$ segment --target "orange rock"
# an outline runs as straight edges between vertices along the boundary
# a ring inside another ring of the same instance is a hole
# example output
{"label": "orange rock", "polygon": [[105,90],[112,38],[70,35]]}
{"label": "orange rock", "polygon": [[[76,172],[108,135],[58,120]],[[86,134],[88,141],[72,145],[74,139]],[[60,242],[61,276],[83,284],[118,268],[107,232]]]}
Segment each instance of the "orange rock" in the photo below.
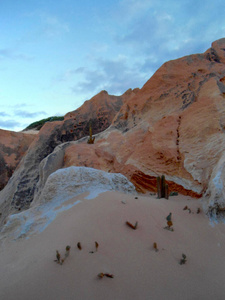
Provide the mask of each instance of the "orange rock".
{"label": "orange rock", "polygon": [[32,142],[36,137],[36,135],[32,134],[25,134],[27,133],[9,131],[0,129],[0,190],[4,188],[4,187],[7,183],[9,179],[12,175],[20,161],[25,154],[27,150]]}
{"label": "orange rock", "polygon": [[[32,202],[37,183],[40,177],[46,180],[49,175],[57,169],[74,165],[91,167],[110,172],[121,173],[134,183],[139,192],[156,191],[156,177],[164,174],[170,191],[176,191],[183,194],[200,198],[208,188],[208,196],[212,185],[208,186],[212,173],[216,176],[215,165],[219,171],[218,163],[222,157],[225,146],[225,109],[224,105],[225,93],[225,38],[213,43],[211,48],[204,53],[187,56],[164,63],[146,83],[141,89],[129,90],[121,96],[111,96],[104,90],[90,100],[85,102],[80,108],[67,114],[64,121],[58,122],[46,123],[24,157],[23,161],[17,169],[17,175],[13,176],[11,185],[0,197],[7,203],[13,200],[19,208],[25,200],[27,205]],[[92,119],[92,127],[95,138],[95,144],[88,146],[87,141],[89,133],[88,121]],[[58,144],[60,145],[56,153],[52,154]],[[215,196],[217,190],[213,187]],[[221,201],[225,203],[225,198]]]}

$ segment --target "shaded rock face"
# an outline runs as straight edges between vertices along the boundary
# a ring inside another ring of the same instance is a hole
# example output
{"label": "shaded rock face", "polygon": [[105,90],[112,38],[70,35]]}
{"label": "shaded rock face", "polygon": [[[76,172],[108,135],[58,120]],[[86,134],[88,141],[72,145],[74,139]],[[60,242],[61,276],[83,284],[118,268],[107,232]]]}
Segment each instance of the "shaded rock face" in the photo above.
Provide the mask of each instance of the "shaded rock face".
{"label": "shaded rock face", "polygon": [[140,89],[136,89],[132,90],[130,89],[120,96],[109,95],[106,91],[102,91],[90,100],[85,102],[81,107],[74,111],[67,113],[64,118],[66,125],[67,131],[67,135],[65,139],[62,136],[62,142],[68,141],[68,135],[72,135],[72,140],[77,140],[85,136],[89,135],[89,121],[91,121],[93,134],[96,134],[101,132],[108,128],[111,124],[113,119],[120,109],[123,104],[129,99],[136,95]]}
{"label": "shaded rock face", "polygon": [[[156,177],[165,174],[170,190],[197,197],[206,196],[205,202],[212,206],[214,193],[210,193],[210,183],[216,167],[222,157],[225,144],[225,39],[221,39],[213,43],[211,48],[202,54],[190,55],[164,64],[149,80],[140,90],[130,90],[120,97],[110,96],[104,91],[94,97],[79,109],[66,115],[64,121],[45,124],[35,141],[31,146],[8,184],[0,194],[1,209],[9,213],[12,204],[18,209],[29,206],[35,195],[39,195],[49,175],[57,169],[72,166],[82,166],[91,167],[109,172],[123,173],[135,186],[139,192],[156,191]],[[89,120],[92,120],[92,128],[96,138],[94,145],[87,145],[87,138],[83,138],[89,131]],[[220,203],[225,203],[225,199],[221,199]]]}
{"label": "shaded rock face", "polygon": [[[32,135],[35,139],[29,148],[26,154],[23,158],[8,184],[0,194],[0,212],[2,212],[2,216],[14,211],[28,208],[33,200],[35,189],[40,176],[40,171],[39,169],[41,162],[53,152],[56,146],[62,145],[61,150],[63,151],[67,146],[69,141],[74,141],[87,135],[89,135],[89,120],[92,120],[92,130],[93,134],[102,130],[108,127],[111,121],[123,103],[138,92],[138,89],[134,90],[135,91],[129,90],[121,96],[110,96],[107,92],[103,91],[94,97],[90,101],[86,101],[78,110],[78,112],[74,111],[65,116],[64,121],[50,122],[46,123],[41,129],[38,135]],[[49,167],[51,171],[48,170],[46,174],[49,174],[59,168],[63,167],[63,154],[60,154],[61,160]],[[97,119],[104,115],[104,124]],[[5,164],[0,155],[0,164]],[[4,221],[3,218],[0,218],[0,223]],[[6,172],[5,166],[2,172]]]}
{"label": "shaded rock face", "polygon": [[26,134],[18,132],[14,132],[5,130],[0,130],[0,190],[4,188],[20,161],[25,154],[30,145],[35,138],[36,137],[32,134]]}

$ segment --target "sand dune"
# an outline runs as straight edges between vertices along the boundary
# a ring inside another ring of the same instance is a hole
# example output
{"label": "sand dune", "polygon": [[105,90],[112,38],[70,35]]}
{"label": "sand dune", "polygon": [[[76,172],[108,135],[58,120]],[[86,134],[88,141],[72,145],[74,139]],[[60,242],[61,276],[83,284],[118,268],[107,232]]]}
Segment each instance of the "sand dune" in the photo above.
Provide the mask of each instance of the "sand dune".
{"label": "sand dune", "polygon": [[[169,200],[158,199],[154,196],[139,196],[123,194],[118,192],[105,192],[90,200],[85,199],[89,193],[80,195],[68,201],[72,203],[79,200],[80,202],[66,211],[59,213],[55,220],[41,233],[34,233],[26,238],[11,240],[6,238],[2,240],[0,256],[1,273],[0,288],[0,299],[10,300],[15,299],[19,300],[30,299],[34,300],[80,299],[84,300],[95,299],[122,299],[178,299],[223,299],[225,291],[225,262],[224,258],[225,248],[225,224],[212,224],[202,211],[197,215],[197,208],[202,206],[200,201],[186,196],[173,196]],[[71,246],[69,256],[61,266],[54,261],[57,249],[63,257],[67,245]],[[173,232],[163,229],[166,225],[166,216],[172,211]],[[100,272],[113,274],[114,278],[105,277],[101,279],[97,276]],[[134,224],[138,221],[137,229],[133,230],[125,224],[126,220]],[[179,262],[183,252],[187,257],[187,263],[181,266]],[[77,242],[81,242],[82,250],[77,249]],[[95,252],[95,240],[100,245]],[[153,247],[155,241],[159,251],[155,251]],[[191,212],[182,209],[187,205]]]}

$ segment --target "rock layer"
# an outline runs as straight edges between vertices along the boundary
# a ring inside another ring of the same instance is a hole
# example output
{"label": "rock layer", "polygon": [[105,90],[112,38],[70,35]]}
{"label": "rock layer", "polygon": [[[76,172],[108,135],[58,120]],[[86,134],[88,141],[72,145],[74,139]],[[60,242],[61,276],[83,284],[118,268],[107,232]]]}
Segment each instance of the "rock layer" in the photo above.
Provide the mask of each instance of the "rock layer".
{"label": "rock layer", "polygon": [[20,161],[25,154],[30,145],[35,138],[35,135],[31,134],[27,134],[19,132],[15,132],[4,130],[0,130],[0,190],[4,188]]}
{"label": "rock layer", "polygon": [[[20,164],[7,185],[0,193],[0,210],[1,214],[0,221],[0,226],[4,221],[5,216],[15,211],[28,208],[33,200],[38,180],[39,182],[40,173],[39,168],[42,161],[51,154],[58,145],[62,145],[61,150],[63,151],[67,147],[69,141],[74,141],[89,134],[89,121],[92,120],[92,128],[93,134],[107,128],[115,115],[123,103],[134,96],[138,91],[138,89],[132,90],[131,89],[120,96],[110,96],[107,92],[103,91],[88,101],[87,101],[76,111],[69,113],[65,116],[64,121],[48,122],[42,127],[38,135],[32,135],[35,139],[20,163]],[[63,152],[57,158],[61,157],[54,167],[48,165],[49,169],[46,174],[50,174],[57,169],[63,167]],[[104,116],[104,122],[102,122],[102,116]],[[5,168],[3,168],[3,172],[5,172]]]}
{"label": "rock layer", "polygon": [[[212,179],[216,176],[219,162],[222,156],[225,143],[225,101],[225,38],[213,43],[211,48],[202,54],[191,55],[172,61],[166,62],[149,80],[140,90],[130,90],[120,97],[109,96],[104,90],[76,111],[67,114],[64,121],[46,124],[41,130],[36,141],[32,145],[9,183],[0,195],[2,206],[10,208],[12,203],[18,209],[28,206],[33,201],[34,193],[40,193],[43,180],[47,180],[48,176],[58,168],[68,167],[73,165],[91,167],[109,172],[117,172],[123,174],[134,183],[139,192],[155,191],[156,177],[165,174],[170,190],[198,197],[204,195],[208,197],[205,201],[210,208],[216,200],[210,191]],[[96,138],[94,145],[87,145],[87,138],[80,138],[88,134],[88,120],[92,120],[93,132]],[[225,201],[223,193],[220,193],[220,206],[224,205]],[[108,106],[108,114],[104,113]],[[112,126],[108,126],[112,119]],[[100,110],[100,102],[103,106]]]}

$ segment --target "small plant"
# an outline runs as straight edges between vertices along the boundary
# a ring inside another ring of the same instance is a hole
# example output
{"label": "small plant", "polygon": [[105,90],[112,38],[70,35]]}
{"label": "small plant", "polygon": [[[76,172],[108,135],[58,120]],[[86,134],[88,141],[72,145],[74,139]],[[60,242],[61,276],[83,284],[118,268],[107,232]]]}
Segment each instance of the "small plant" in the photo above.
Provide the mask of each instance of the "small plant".
{"label": "small plant", "polygon": [[154,241],[153,246],[154,249],[157,253],[159,251],[157,245],[156,241],[155,243]]}
{"label": "small plant", "polygon": [[66,249],[65,258],[67,258],[69,256],[71,247],[68,245],[67,244]]}
{"label": "small plant", "polygon": [[58,263],[60,263],[61,259],[61,256],[59,252],[58,251],[57,249],[56,251],[56,260],[54,260]]}
{"label": "small plant", "polygon": [[166,218],[167,222],[167,226],[163,228],[171,231],[173,231],[175,230],[171,227],[173,226],[172,219],[172,213],[170,213]]}
{"label": "small plant", "polygon": [[105,274],[101,272],[101,273],[98,274],[98,276],[100,279],[104,277],[105,275]]}
{"label": "small plant", "polygon": [[197,208],[197,213],[198,215],[201,211],[200,208]]}
{"label": "small plant", "polygon": [[61,258],[61,255],[57,249],[56,251],[56,260],[53,260],[56,262],[61,265],[63,264],[65,260],[69,255],[71,247],[68,245],[67,247],[66,245],[66,250],[65,257],[63,258]]}
{"label": "small plant", "polygon": [[61,255],[57,249],[56,252],[56,260],[53,260],[56,262],[61,265],[62,265],[64,261],[65,260],[61,258]]}
{"label": "small plant", "polygon": [[167,221],[171,221],[172,217],[172,213],[170,212],[168,216],[166,218]]}
{"label": "small plant", "polygon": [[77,245],[78,249],[81,250],[82,250],[82,247],[80,242],[78,242]]}
{"label": "small plant", "polygon": [[165,184],[165,199],[167,199],[168,201],[169,197],[169,189],[168,184]]}
{"label": "small plant", "polygon": [[87,142],[89,144],[94,144],[95,138],[96,137],[92,138],[92,124],[90,120],[89,125],[89,138]]}
{"label": "small plant", "polygon": [[168,229],[172,229],[173,224],[172,221],[167,221]]}
{"label": "small plant", "polygon": [[159,176],[157,178],[157,191],[158,199],[162,198],[161,197],[161,180]]}
{"label": "small plant", "polygon": [[97,241],[95,241],[95,245],[96,251],[97,252],[99,245]]}
{"label": "small plant", "polygon": [[105,273],[104,275],[109,278],[114,278],[114,275],[113,274]]}
{"label": "small plant", "polygon": [[89,251],[89,253],[93,253],[92,254],[96,252],[97,252],[99,245],[97,241],[95,241],[95,251]]}
{"label": "small plant", "polygon": [[137,220],[135,224],[136,225],[131,224],[130,222],[126,221],[126,225],[127,225],[131,228],[135,230],[137,229],[138,224]]}
{"label": "small plant", "polygon": [[184,254],[182,254],[182,258],[181,258],[179,263],[181,264],[179,265],[185,264],[187,260],[186,255]]}
{"label": "small plant", "polygon": [[109,278],[114,278],[114,275],[112,274],[106,273],[102,273],[102,272],[98,274],[98,277],[101,279],[105,276]]}
{"label": "small plant", "polygon": [[158,199],[163,198],[169,199],[169,188],[167,183],[166,185],[165,176],[166,175],[162,175],[160,179],[159,175],[157,178],[157,191]]}

